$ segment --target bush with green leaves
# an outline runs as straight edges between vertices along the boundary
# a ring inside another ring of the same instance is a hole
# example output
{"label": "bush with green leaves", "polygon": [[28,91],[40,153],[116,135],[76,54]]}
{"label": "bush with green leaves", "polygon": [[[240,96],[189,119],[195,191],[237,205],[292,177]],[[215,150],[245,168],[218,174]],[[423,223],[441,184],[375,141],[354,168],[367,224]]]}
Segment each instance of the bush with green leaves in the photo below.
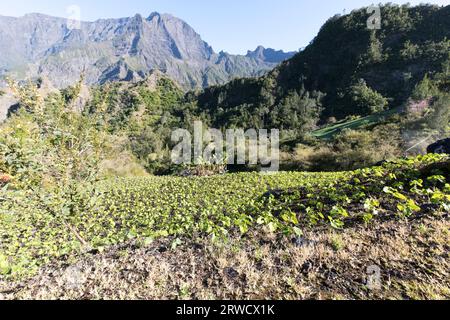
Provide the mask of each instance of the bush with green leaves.
{"label": "bush with green leaves", "polygon": [[351,86],[348,94],[350,103],[354,109],[354,115],[366,115],[381,112],[387,108],[388,104],[388,100],[380,94],[368,86],[366,82],[362,78],[358,82]]}
{"label": "bush with green leaves", "polygon": [[[30,102],[30,97],[35,96],[35,88],[30,84],[22,85],[11,83],[20,107],[16,114],[0,125],[0,172],[10,175],[12,179],[2,186],[0,198],[0,208],[2,223],[2,241],[8,242],[8,239],[17,239],[15,246],[31,240],[27,238],[16,238],[21,235],[20,223],[23,219],[32,223],[28,227],[47,230],[53,234],[68,232],[84,245],[88,245],[70,222],[70,217],[77,215],[81,211],[88,210],[93,186],[99,179],[99,163],[106,156],[109,134],[98,129],[97,125],[99,115],[85,115],[72,111],[66,99],[60,94],[52,94],[45,99]],[[41,221],[42,224],[33,225],[32,221]],[[47,225],[52,225],[53,230],[45,229]],[[4,227],[11,232],[6,236]],[[43,243],[38,245],[47,245],[43,238]],[[32,245],[37,245],[32,240]]]}

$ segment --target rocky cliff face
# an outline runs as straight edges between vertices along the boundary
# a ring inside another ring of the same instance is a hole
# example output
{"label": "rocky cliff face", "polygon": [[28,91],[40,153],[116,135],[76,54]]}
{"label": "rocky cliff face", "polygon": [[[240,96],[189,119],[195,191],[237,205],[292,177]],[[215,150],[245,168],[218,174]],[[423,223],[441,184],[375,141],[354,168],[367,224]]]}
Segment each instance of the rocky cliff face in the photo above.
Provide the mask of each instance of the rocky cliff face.
{"label": "rocky cliff face", "polygon": [[277,51],[273,49],[269,48],[267,49],[261,46],[258,46],[255,51],[248,51],[247,55],[245,56],[256,60],[264,61],[269,63],[273,63],[277,64],[285,60],[287,60],[294,56],[297,52],[285,52],[281,50]]}
{"label": "rocky cliff face", "polygon": [[15,104],[17,103],[17,102],[10,92],[5,90],[0,93],[0,121],[2,121],[7,118],[8,112],[10,108],[11,107]]}
{"label": "rocky cliff face", "polygon": [[74,29],[66,19],[52,17],[40,14],[30,14],[20,18],[0,17],[0,75],[10,74],[19,79],[31,78],[41,76],[48,78],[56,87],[63,87],[75,83],[83,72],[88,84],[95,84],[118,80],[137,81],[142,79],[152,70],[161,70],[186,89],[199,88],[224,83],[236,77],[258,76],[271,69],[284,60],[290,58],[294,53],[286,53],[260,47],[254,52],[249,52],[246,56],[217,53],[184,21],[167,14],[152,13],[147,19],[139,15],[129,18],[100,20],[93,22],[82,22]]}

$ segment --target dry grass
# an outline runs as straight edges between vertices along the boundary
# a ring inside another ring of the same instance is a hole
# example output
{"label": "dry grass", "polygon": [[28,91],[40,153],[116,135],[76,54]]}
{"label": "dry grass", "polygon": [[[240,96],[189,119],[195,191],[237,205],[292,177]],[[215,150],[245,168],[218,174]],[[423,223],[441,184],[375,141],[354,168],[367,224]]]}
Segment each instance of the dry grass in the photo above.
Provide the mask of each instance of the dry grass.
{"label": "dry grass", "polygon": [[[449,259],[448,255],[450,240],[448,215],[434,217],[427,217],[412,221],[393,221],[377,222],[369,227],[358,225],[338,232],[330,229],[308,231],[302,239],[287,239],[260,232],[241,239],[212,245],[209,240],[194,242],[187,240],[173,251],[169,240],[159,241],[146,245],[131,243],[111,248],[102,253],[89,253],[72,262],[60,261],[43,269],[37,276],[21,283],[0,282],[0,299],[320,299],[450,299]],[[367,288],[368,268],[376,266],[380,269],[380,288]]]}

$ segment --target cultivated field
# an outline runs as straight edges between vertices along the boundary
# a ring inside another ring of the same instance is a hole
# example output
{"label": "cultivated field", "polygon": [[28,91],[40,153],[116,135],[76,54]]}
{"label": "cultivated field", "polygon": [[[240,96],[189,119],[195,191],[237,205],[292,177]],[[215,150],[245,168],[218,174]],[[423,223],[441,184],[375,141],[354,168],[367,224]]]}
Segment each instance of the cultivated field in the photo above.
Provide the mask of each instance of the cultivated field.
{"label": "cultivated field", "polygon": [[[18,194],[14,195],[15,201],[3,202],[0,224],[1,249],[0,262],[0,298],[222,298],[233,299],[264,298],[285,299],[312,298],[449,298],[449,212],[450,196],[448,156],[430,155],[387,163],[380,167],[340,173],[282,173],[267,175],[255,173],[230,174],[200,178],[156,177],[108,180],[99,182],[94,193],[87,193],[75,201],[84,203],[86,209],[63,219],[54,216],[40,204],[22,200]],[[371,276],[375,271],[375,283]]]}

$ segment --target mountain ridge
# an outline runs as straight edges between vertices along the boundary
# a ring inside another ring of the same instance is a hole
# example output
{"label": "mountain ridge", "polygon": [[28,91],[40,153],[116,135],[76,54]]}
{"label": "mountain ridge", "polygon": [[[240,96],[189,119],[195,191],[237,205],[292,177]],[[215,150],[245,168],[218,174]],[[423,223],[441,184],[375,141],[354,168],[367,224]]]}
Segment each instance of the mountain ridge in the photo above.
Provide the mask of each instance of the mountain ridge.
{"label": "mountain ridge", "polygon": [[86,73],[85,77],[88,84],[99,84],[109,81],[109,75],[113,79],[139,81],[152,70],[161,70],[187,90],[225,83],[235,78],[259,76],[272,69],[281,62],[293,56],[294,52],[285,53],[271,49],[265,49],[257,54],[237,55],[216,53],[187,22],[169,14],[153,12],[146,18],[139,13],[132,17],[105,19],[79,22],[79,28],[71,28],[67,19],[36,13],[27,14],[21,17],[0,16],[0,75],[10,74],[17,79],[33,78],[43,76],[51,80],[55,86],[62,88],[75,83],[82,72]]}

